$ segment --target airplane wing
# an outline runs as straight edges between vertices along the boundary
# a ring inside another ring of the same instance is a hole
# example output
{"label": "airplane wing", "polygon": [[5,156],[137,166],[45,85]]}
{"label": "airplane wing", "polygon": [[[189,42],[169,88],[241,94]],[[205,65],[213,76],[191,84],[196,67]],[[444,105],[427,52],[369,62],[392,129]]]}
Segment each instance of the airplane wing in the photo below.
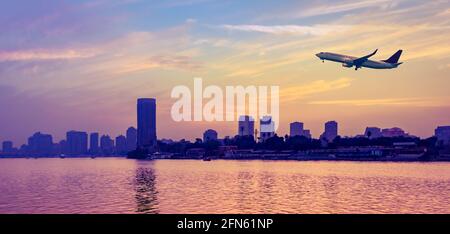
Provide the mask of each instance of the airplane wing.
{"label": "airplane wing", "polygon": [[358,58],[354,60],[353,59],[353,64],[356,68],[357,69],[361,67],[363,63],[367,61],[369,58],[377,53],[378,49],[377,48],[374,52],[366,56]]}

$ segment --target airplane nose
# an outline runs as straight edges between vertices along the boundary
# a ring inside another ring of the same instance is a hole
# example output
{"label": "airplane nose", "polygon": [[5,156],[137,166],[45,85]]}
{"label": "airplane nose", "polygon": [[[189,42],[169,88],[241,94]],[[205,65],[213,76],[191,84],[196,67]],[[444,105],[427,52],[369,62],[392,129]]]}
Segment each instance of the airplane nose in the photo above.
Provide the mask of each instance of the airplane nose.
{"label": "airplane nose", "polygon": [[320,58],[320,53],[318,53],[314,55],[316,55],[316,56]]}

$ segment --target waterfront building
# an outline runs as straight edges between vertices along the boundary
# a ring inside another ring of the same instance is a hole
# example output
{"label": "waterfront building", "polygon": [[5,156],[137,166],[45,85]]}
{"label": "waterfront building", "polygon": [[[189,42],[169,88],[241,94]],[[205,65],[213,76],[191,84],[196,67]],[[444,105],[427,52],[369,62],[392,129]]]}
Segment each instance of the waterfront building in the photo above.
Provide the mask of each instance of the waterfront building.
{"label": "waterfront building", "polygon": [[132,151],[136,149],[137,145],[137,132],[136,128],[132,127],[129,127],[126,132],[126,139],[127,151]]}
{"label": "waterfront building", "polygon": [[392,127],[394,128],[389,128],[383,129],[381,133],[383,137],[405,137],[409,136],[405,131],[400,128],[396,127]]}
{"label": "waterfront building", "polygon": [[82,155],[87,153],[88,151],[88,136],[86,132],[74,131],[70,131],[66,133],[66,141],[67,139],[66,145],[67,149],[67,153],[71,155]]}
{"label": "waterfront building", "polygon": [[260,120],[260,142],[263,142],[268,139],[274,136],[275,134],[275,124],[271,116],[263,116]]}
{"label": "waterfront building", "polygon": [[203,135],[203,142],[214,141],[216,141],[218,138],[218,134],[215,130],[211,129],[209,129],[205,131]]}
{"label": "waterfront building", "polygon": [[447,146],[450,145],[450,126],[438,126],[435,130],[435,136],[437,139],[437,144],[439,145],[443,145]]}
{"label": "waterfront building", "polygon": [[166,139],[164,138],[158,141],[162,142],[160,143],[168,144],[172,144],[175,142],[171,139]]}
{"label": "waterfront building", "polygon": [[14,152],[13,143],[12,141],[3,141],[2,144],[2,152],[5,153],[10,153]]}
{"label": "waterfront building", "polygon": [[128,152],[127,147],[127,141],[125,136],[121,135],[115,138],[115,145],[116,153],[120,155],[124,155]]}
{"label": "waterfront building", "polygon": [[311,133],[309,129],[304,129],[303,132],[303,136],[305,136],[307,138],[311,139],[312,137]]}
{"label": "waterfront building", "polygon": [[100,139],[100,148],[104,156],[105,155],[112,155],[114,152],[114,142],[110,137],[109,135],[102,135]]}
{"label": "waterfront building", "polygon": [[324,133],[321,135],[320,139],[328,142],[332,142],[338,135],[338,123],[335,121],[329,121],[325,123]]}
{"label": "waterfront building", "polygon": [[155,148],[157,140],[156,131],[156,99],[152,98],[141,98],[137,100],[137,125],[138,123],[137,132],[137,143],[138,147],[148,149]]}
{"label": "waterfront building", "polygon": [[304,134],[304,124],[300,122],[292,122],[294,123],[290,123],[290,137],[299,136],[303,136]]}
{"label": "waterfront building", "polygon": [[99,133],[91,133],[90,136],[90,140],[89,138],[90,143],[89,148],[89,152],[92,154],[97,154],[99,151]]}
{"label": "waterfront building", "polygon": [[58,142],[58,143],[60,150],[59,154],[67,154],[68,152],[67,142],[66,140],[62,140]]}
{"label": "waterfront building", "polygon": [[255,131],[254,124],[254,119],[250,116],[244,115],[246,116],[241,116],[239,117],[238,128],[238,135],[241,136],[254,136],[254,129]]}
{"label": "waterfront building", "polygon": [[31,155],[46,156],[51,155],[53,152],[53,145],[52,136],[49,134],[42,134],[41,132],[37,132],[32,136],[28,138],[28,151]]}
{"label": "waterfront building", "polygon": [[365,137],[370,139],[374,139],[382,137],[381,129],[377,127],[367,127],[364,134]]}

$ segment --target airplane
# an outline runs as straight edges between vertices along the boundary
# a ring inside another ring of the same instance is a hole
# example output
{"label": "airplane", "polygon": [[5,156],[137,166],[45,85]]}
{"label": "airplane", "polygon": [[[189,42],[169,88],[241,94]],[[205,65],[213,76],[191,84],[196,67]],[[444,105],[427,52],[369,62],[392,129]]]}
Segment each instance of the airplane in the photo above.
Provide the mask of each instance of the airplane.
{"label": "airplane", "polygon": [[359,58],[351,56],[343,55],[334,53],[326,52],[321,52],[316,54],[322,61],[327,60],[342,63],[343,67],[351,68],[351,67],[355,66],[355,70],[364,67],[376,69],[388,69],[397,68],[403,62],[398,62],[403,50],[399,50],[389,58],[386,60],[377,61],[369,60],[369,58],[376,54],[378,49],[372,53],[366,56],[360,57]]}

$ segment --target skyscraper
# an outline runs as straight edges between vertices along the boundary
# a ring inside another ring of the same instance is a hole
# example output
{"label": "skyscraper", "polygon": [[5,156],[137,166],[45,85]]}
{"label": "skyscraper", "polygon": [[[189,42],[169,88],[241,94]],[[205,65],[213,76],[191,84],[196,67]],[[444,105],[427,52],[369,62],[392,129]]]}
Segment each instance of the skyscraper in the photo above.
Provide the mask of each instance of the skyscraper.
{"label": "skyscraper", "polygon": [[127,151],[131,151],[136,149],[137,145],[137,130],[133,127],[129,127],[126,132],[127,150]]}
{"label": "skyscraper", "polygon": [[88,149],[88,141],[87,139],[88,137],[86,132],[72,131],[70,131],[66,133],[66,138],[67,140],[66,145],[67,149],[67,153],[73,155],[82,155],[87,153]]}
{"label": "skyscraper", "polygon": [[53,145],[52,136],[49,134],[42,134],[41,132],[37,132],[32,136],[28,138],[28,152],[33,155],[43,156],[52,154],[53,150]]}
{"label": "skyscraper", "polygon": [[324,132],[321,136],[321,139],[326,141],[331,142],[338,136],[338,123],[335,121],[330,121],[325,123],[325,128]]}
{"label": "skyscraper", "polygon": [[241,116],[239,117],[238,130],[238,135],[241,136],[254,136],[254,119],[250,116],[244,115],[246,116]]}
{"label": "skyscraper", "polygon": [[102,152],[103,155],[111,155],[114,151],[114,142],[110,137],[109,135],[102,135],[100,139],[100,148]]}
{"label": "skyscraper", "polygon": [[91,154],[95,154],[99,152],[99,133],[91,133],[90,136],[90,142],[89,151]]}
{"label": "skyscraper", "polygon": [[299,136],[303,136],[304,134],[304,124],[300,122],[292,122],[294,123],[290,123],[290,137]]}
{"label": "skyscraper", "polygon": [[115,145],[116,153],[120,155],[125,155],[127,152],[127,141],[125,136],[121,135],[115,138]]}
{"label": "skyscraper", "polygon": [[157,138],[156,133],[156,100],[153,98],[141,98],[137,100],[137,123],[138,127],[137,132],[137,143],[138,147],[143,148],[149,149],[155,146]]}

